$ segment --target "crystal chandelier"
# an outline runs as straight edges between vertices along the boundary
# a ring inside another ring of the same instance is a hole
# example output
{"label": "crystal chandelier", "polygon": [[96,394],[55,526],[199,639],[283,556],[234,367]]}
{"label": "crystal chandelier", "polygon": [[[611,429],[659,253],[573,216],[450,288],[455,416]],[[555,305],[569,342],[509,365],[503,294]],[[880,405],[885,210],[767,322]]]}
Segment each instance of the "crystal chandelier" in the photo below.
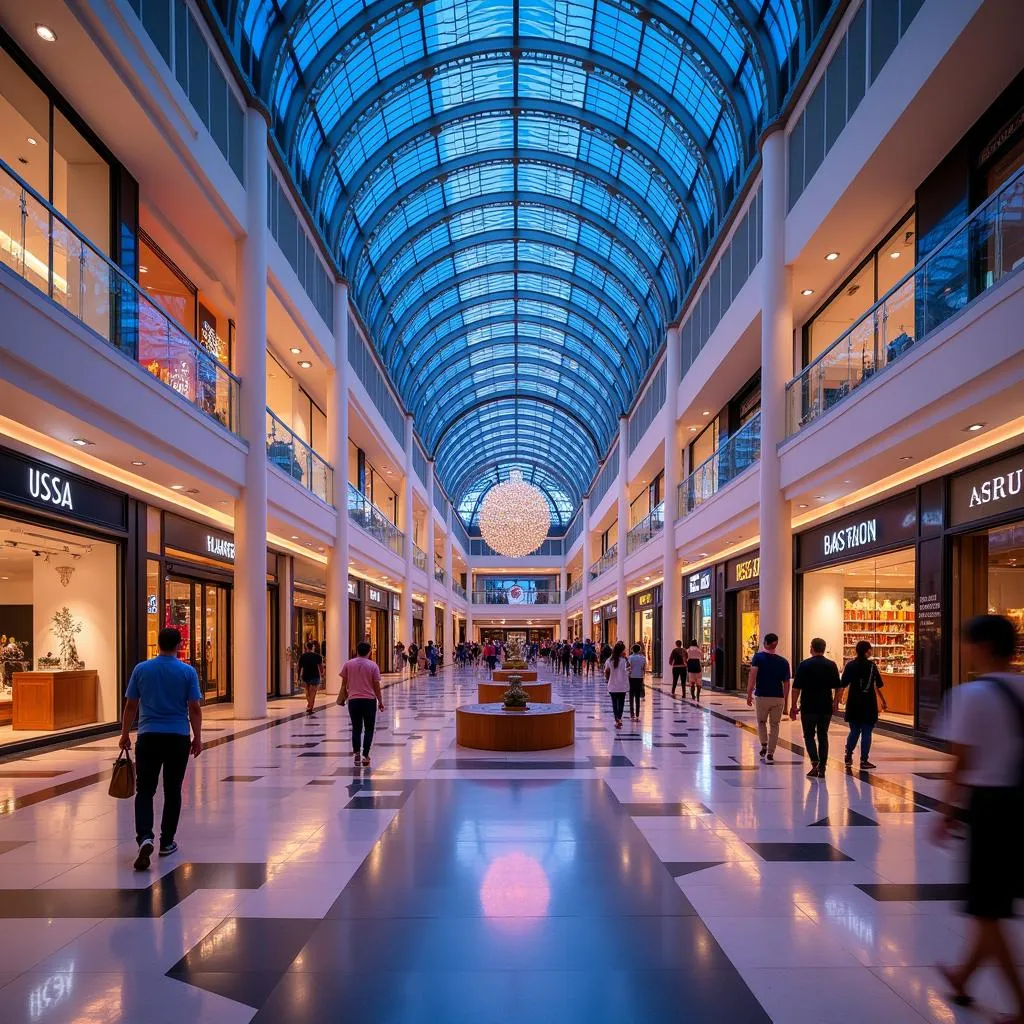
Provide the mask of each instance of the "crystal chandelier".
{"label": "crystal chandelier", "polygon": [[508,482],[500,483],[489,490],[480,506],[479,519],[481,534],[493,550],[502,555],[513,558],[524,557],[536,551],[548,535],[550,516],[547,502],[542,492],[535,486],[525,481],[520,470],[510,470]]}

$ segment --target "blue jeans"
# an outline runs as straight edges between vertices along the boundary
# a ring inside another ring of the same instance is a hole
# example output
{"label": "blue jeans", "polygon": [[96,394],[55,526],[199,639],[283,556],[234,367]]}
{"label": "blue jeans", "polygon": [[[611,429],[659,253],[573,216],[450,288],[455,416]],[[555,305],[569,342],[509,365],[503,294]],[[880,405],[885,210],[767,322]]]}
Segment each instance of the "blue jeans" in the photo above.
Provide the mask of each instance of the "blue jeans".
{"label": "blue jeans", "polygon": [[850,730],[846,745],[846,756],[851,758],[859,738],[861,741],[861,761],[868,761],[875,723],[859,723],[849,722]]}

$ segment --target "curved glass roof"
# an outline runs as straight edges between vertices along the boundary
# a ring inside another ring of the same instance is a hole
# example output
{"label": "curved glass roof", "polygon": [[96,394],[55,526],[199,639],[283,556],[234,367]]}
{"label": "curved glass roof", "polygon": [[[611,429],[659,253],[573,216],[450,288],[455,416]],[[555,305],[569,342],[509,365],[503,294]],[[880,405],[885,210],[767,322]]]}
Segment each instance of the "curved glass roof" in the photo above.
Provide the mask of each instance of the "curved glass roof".
{"label": "curved glass roof", "polygon": [[348,0],[214,0],[236,54],[271,113],[274,133],[292,174],[351,285],[351,295],[455,506],[471,526],[484,491],[517,467],[546,492],[555,526],[566,526],[681,308],[732,200],[755,161],[758,133],[778,111],[785,91],[829,0]]}

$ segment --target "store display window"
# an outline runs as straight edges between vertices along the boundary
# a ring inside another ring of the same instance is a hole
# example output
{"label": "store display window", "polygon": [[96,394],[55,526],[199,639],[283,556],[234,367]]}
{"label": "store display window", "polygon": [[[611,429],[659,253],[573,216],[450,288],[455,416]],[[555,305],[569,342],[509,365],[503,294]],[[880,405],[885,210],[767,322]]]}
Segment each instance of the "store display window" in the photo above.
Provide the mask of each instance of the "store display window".
{"label": "store display window", "polygon": [[746,685],[753,658],[760,646],[761,640],[759,597],[759,587],[743,589],[736,593],[736,618],[737,630],[734,638],[737,645],[736,656],[736,663],[739,667],[738,688],[743,689]]}
{"label": "store display window", "polygon": [[826,640],[826,655],[841,667],[855,657],[857,643],[864,639],[872,644],[872,657],[883,676],[890,712],[888,719],[913,726],[915,687],[915,615],[916,565],[914,548],[907,548],[839,565],[830,566],[806,573],[803,577],[802,633],[804,647],[814,636]]}
{"label": "store display window", "polygon": [[118,604],[119,553],[117,545],[77,533],[0,517],[0,744],[45,736],[76,727],[114,723],[119,717],[118,658],[120,647]]}

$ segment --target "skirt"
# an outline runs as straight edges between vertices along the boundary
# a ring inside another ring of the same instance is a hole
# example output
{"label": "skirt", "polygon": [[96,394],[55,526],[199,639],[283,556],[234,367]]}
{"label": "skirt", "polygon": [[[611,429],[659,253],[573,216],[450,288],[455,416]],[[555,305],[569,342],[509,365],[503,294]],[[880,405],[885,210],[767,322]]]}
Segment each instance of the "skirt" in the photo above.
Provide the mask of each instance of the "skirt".
{"label": "skirt", "polygon": [[965,910],[968,915],[986,919],[999,919],[1013,917],[1014,901],[1021,889],[1019,870],[1021,854],[1021,793],[1016,787],[973,787],[970,798],[967,901]]}
{"label": "skirt", "polygon": [[700,661],[696,659],[689,659],[686,664],[687,672],[691,674],[702,674],[702,665]]}

